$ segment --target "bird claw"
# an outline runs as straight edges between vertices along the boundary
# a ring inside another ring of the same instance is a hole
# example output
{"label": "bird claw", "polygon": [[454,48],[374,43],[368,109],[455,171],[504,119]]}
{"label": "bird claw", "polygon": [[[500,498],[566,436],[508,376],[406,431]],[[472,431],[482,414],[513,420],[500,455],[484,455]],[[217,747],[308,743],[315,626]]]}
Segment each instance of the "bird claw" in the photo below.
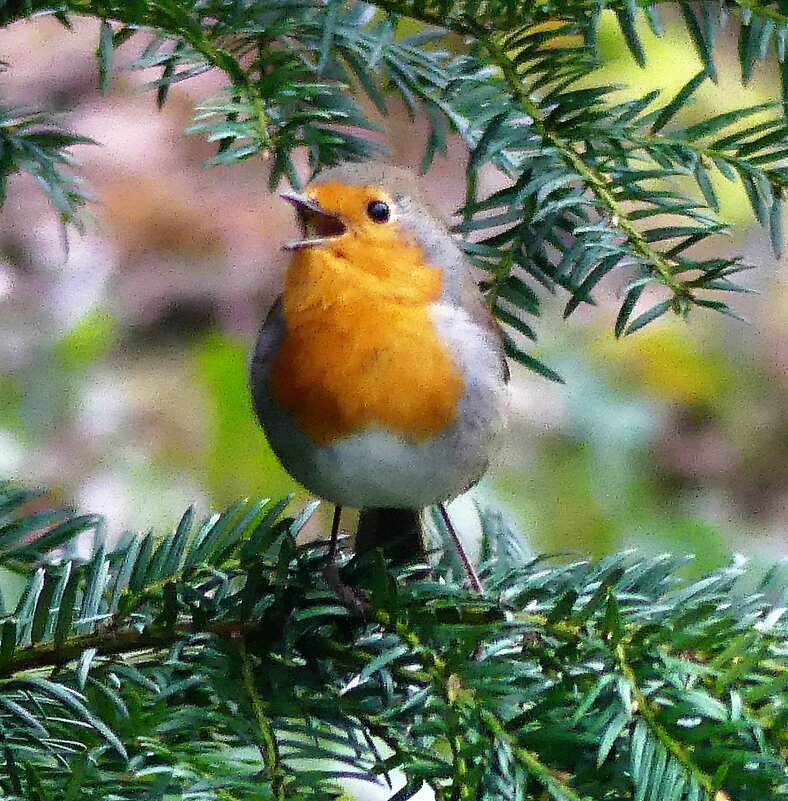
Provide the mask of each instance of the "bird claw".
{"label": "bird claw", "polygon": [[369,599],[365,592],[359,588],[348,585],[341,579],[339,567],[335,561],[331,560],[325,567],[322,574],[328,588],[333,592],[340,602],[344,606],[350,611],[366,620],[370,618],[370,606]]}

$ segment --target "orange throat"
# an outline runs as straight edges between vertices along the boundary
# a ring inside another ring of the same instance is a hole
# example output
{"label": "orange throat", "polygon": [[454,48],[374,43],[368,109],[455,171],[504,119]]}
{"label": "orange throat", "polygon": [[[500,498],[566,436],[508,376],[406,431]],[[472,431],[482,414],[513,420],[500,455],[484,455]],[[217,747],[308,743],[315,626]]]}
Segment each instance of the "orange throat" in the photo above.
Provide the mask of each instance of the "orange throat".
{"label": "orange throat", "polygon": [[443,432],[456,418],[465,383],[447,348],[440,340],[429,307],[439,299],[442,286],[442,271],[428,264],[419,246],[404,242],[393,233],[372,241],[347,235],[327,246],[307,248],[296,253],[287,274],[283,299],[286,334],[273,363],[270,386],[273,397],[317,444],[326,445],[373,425],[420,443]]}

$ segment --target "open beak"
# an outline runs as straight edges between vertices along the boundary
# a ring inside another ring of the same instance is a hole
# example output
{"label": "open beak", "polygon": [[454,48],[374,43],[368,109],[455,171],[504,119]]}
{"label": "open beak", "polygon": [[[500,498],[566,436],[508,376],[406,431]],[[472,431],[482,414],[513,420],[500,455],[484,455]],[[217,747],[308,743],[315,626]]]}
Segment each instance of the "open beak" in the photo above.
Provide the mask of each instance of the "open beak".
{"label": "open beak", "polygon": [[296,208],[303,232],[303,238],[283,245],[284,250],[298,250],[304,248],[318,246],[328,243],[345,233],[346,227],[339,217],[324,210],[317,201],[305,195],[287,192],[279,195],[285,200],[293,204]]}

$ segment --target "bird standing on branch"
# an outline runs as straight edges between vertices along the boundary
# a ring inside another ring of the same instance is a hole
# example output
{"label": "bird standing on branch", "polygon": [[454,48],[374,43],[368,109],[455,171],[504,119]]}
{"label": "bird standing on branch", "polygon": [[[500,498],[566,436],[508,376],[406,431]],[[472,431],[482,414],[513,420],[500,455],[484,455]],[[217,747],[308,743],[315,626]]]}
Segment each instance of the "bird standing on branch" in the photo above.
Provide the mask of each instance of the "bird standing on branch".
{"label": "bird standing on branch", "polygon": [[479,582],[451,526],[444,504],[477,483],[487,468],[496,438],[503,425],[508,372],[500,332],[474,281],[467,260],[420,191],[415,176],[406,170],[372,163],[343,165],[325,170],[313,179],[303,194],[287,193],[282,196],[296,206],[304,236],[284,246],[293,253],[282,295],[273,306],[259,334],[251,369],[251,388],[256,412],[273,450],[290,474],[316,495],[336,504],[331,551],[335,550],[342,506],[362,509],[355,549],[361,553],[379,546],[391,560],[401,563],[425,558],[418,513],[425,507],[438,504],[474,586]]}

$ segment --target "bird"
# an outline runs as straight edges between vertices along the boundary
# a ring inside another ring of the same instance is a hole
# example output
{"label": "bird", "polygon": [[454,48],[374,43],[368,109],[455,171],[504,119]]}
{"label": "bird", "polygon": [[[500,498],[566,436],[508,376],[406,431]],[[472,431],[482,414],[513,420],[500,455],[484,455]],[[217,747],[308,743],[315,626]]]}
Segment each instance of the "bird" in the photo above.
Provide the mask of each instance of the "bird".
{"label": "bird", "polygon": [[393,563],[425,558],[419,515],[424,508],[437,505],[475,589],[481,590],[480,582],[452,527],[445,504],[475,485],[486,471],[506,420],[508,369],[501,331],[482,295],[468,261],[443,220],[423,194],[416,175],[406,169],[377,162],[342,163],[319,171],[302,192],[286,192],[280,196],[296,208],[302,236],[282,246],[291,253],[283,288],[260,329],[250,366],[250,385],[254,409],[273,452],[291,476],[311,492],[335,505],[329,553],[334,556],[343,507],[361,509],[355,547],[360,554],[379,546]]}

